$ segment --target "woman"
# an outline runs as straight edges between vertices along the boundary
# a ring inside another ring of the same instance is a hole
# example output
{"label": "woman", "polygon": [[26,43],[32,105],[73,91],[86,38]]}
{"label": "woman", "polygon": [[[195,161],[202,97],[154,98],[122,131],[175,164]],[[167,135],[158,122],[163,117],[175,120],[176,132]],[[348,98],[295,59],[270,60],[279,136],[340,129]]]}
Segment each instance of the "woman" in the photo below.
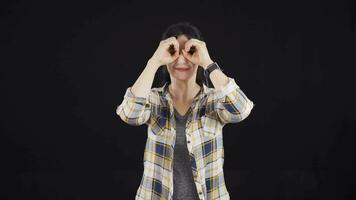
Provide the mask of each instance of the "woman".
{"label": "woman", "polygon": [[[122,120],[131,125],[148,124],[148,135],[144,155],[144,172],[135,199],[139,200],[156,199],[179,200],[212,199],[231,199],[225,185],[223,169],[224,159],[224,153],[222,129],[225,124],[240,122],[248,116],[254,105],[241,90],[233,78],[226,76],[219,67],[210,57],[206,44],[202,39],[200,31],[194,26],[187,22],[182,22],[169,26],[166,30],[158,47],[153,56],[149,59],[145,68],[132,87],[127,88],[123,101],[117,108],[116,112]],[[160,67],[167,80],[163,80],[163,86],[156,88],[151,88],[155,74]],[[206,78],[210,78],[214,88],[208,88],[204,82],[208,84]]]}

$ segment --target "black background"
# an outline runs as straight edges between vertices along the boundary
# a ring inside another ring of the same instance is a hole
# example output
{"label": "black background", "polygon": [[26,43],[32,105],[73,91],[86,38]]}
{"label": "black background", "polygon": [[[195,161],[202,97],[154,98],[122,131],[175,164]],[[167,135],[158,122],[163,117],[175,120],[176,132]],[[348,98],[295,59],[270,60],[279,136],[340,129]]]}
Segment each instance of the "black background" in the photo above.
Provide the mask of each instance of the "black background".
{"label": "black background", "polygon": [[147,129],[145,125],[137,127],[126,125],[115,113],[116,108],[121,102],[126,88],[133,84],[158,46],[161,34],[168,25],[181,21],[189,21],[201,30],[212,59],[218,62],[226,75],[234,78],[239,86],[256,105],[247,119],[237,124],[230,124],[224,128],[225,163],[224,168],[227,188],[233,200],[257,200],[332,199],[337,200],[356,199],[355,174],[355,76],[355,1],[285,1],[279,0],[205,1],[27,1],[1,1],[1,61],[0,65],[1,109],[0,131],[2,199],[133,199],[143,172],[143,153]]}

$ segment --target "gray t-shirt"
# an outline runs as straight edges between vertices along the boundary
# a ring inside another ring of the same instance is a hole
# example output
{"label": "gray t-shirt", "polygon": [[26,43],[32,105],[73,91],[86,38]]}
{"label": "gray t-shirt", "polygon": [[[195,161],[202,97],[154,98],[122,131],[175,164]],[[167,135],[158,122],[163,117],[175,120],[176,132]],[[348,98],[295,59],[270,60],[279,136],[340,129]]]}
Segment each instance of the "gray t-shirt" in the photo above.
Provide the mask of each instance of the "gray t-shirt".
{"label": "gray t-shirt", "polygon": [[187,146],[186,137],[185,126],[188,115],[188,111],[183,117],[178,113],[174,107],[175,118],[176,122],[176,139],[174,151],[173,166],[173,180],[174,178],[173,185],[174,190],[173,195],[173,200],[199,200],[199,195],[198,197],[196,186],[194,182],[189,153]]}

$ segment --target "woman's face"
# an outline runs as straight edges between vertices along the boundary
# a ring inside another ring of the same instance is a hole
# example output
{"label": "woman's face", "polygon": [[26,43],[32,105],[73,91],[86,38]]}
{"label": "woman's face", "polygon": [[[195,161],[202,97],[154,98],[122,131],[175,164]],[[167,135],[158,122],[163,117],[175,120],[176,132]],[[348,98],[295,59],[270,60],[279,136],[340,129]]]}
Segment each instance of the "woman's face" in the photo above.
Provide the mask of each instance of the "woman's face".
{"label": "woman's face", "polygon": [[182,81],[186,81],[193,77],[194,77],[194,81],[196,76],[198,65],[194,64],[184,57],[182,53],[182,49],[184,49],[185,45],[185,44],[188,40],[188,38],[184,35],[179,35],[177,39],[179,43],[179,56],[176,60],[171,63],[167,64],[167,69],[170,75],[171,80],[172,79],[177,79]]}

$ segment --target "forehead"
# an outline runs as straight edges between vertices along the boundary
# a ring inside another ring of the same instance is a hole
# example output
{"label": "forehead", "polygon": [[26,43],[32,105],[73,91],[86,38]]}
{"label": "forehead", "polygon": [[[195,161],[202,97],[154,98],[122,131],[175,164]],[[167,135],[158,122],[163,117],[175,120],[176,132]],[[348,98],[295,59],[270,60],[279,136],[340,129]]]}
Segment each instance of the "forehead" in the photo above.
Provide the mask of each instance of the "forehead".
{"label": "forehead", "polygon": [[184,45],[189,39],[184,35],[179,35],[177,38],[178,41],[180,45]]}

